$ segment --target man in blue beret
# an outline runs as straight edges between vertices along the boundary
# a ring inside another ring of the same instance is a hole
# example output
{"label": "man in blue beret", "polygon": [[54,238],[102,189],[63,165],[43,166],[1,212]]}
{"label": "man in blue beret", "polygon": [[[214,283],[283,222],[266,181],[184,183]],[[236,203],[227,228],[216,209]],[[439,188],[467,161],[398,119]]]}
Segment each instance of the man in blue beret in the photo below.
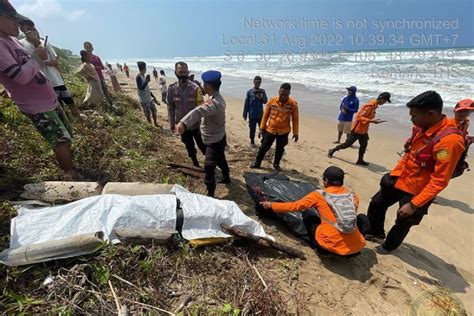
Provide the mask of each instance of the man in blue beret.
{"label": "man in blue beret", "polygon": [[203,73],[201,77],[204,83],[204,90],[210,97],[204,104],[195,108],[182,118],[176,126],[176,131],[181,134],[185,133],[188,127],[200,122],[200,129],[203,141],[206,146],[204,167],[205,171],[205,184],[208,192],[207,196],[214,197],[216,188],[215,171],[216,166],[220,168],[224,178],[218,183],[230,184],[230,173],[227,161],[225,155],[226,140],[225,121],[225,111],[226,103],[219,91],[221,84],[221,72],[211,70]]}

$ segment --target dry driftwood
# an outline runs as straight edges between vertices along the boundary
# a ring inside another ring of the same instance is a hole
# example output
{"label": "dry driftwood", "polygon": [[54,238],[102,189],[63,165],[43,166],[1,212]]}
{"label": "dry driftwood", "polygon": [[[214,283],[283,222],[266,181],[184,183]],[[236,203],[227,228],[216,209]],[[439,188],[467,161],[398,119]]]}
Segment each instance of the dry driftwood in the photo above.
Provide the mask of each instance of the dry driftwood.
{"label": "dry driftwood", "polygon": [[168,230],[152,228],[142,227],[121,227],[113,229],[115,233],[122,242],[138,244],[141,244],[153,241],[159,244],[163,244],[167,243],[172,236],[177,233],[175,230]]}
{"label": "dry driftwood", "polygon": [[199,167],[190,166],[182,164],[176,163],[168,163],[168,165],[169,167],[178,169],[180,168],[187,169],[198,172],[203,173],[205,173],[204,169]]}
{"label": "dry driftwood", "polygon": [[144,195],[167,194],[172,194],[171,190],[173,186],[172,184],[146,183],[138,182],[108,182],[103,189],[102,194],[110,194],[137,195]]}
{"label": "dry driftwood", "polygon": [[14,206],[18,206],[22,207],[23,206],[30,206],[28,205],[36,206],[51,206],[51,204],[42,201],[36,200],[27,200],[23,201],[9,201],[10,204]]}
{"label": "dry driftwood", "polygon": [[69,202],[93,196],[100,195],[102,191],[102,186],[96,182],[80,182],[58,181],[46,181],[39,183],[27,184],[23,187],[25,191],[21,194],[21,198],[31,200],[38,200],[53,203],[57,201],[65,201]]}
{"label": "dry driftwood", "polygon": [[282,244],[273,241],[269,239],[251,234],[242,230],[241,229],[224,224],[220,224],[223,231],[227,233],[235,236],[253,241],[260,245],[261,245],[275,249],[283,253],[289,254],[289,255],[303,259],[306,259],[304,253],[298,250]]}
{"label": "dry driftwood", "polygon": [[102,232],[95,232],[71,237],[28,245],[13,249],[5,249],[0,255],[0,262],[1,262],[9,266],[16,266],[42,262],[92,253],[102,243],[104,235]]}
{"label": "dry driftwood", "polygon": [[203,178],[204,176],[204,174],[200,172],[195,171],[190,169],[184,168],[176,168],[176,170],[186,175],[197,178]]}

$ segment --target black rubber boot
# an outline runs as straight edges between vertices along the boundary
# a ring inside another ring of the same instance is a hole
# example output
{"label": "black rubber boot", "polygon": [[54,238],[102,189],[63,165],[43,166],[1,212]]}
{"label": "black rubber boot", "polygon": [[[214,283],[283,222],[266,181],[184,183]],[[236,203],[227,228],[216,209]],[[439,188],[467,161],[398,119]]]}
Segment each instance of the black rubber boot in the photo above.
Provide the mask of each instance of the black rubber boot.
{"label": "black rubber boot", "polygon": [[261,162],[256,161],[250,165],[250,168],[256,169],[260,169],[261,167]]}
{"label": "black rubber boot", "polygon": [[192,158],[193,165],[194,167],[198,167],[198,168],[200,167],[199,162],[195,156],[194,158]]}

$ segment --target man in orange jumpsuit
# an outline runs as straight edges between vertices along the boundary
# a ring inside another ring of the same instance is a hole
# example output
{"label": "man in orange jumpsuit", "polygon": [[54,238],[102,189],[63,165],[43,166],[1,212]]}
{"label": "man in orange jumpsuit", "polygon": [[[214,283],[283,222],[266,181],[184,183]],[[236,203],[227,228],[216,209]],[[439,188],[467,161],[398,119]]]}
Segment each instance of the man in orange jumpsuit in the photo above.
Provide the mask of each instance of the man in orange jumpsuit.
{"label": "man in orange jumpsuit", "polygon": [[[365,240],[361,232],[363,232],[364,220],[367,222],[365,215],[357,217],[357,226],[351,233],[342,233],[335,227],[336,217],[330,206],[323,195],[317,191],[313,191],[298,201],[285,203],[267,202],[261,202],[260,204],[263,208],[270,209],[277,213],[288,212],[302,211],[303,220],[311,242],[311,246],[317,249],[319,253],[324,254],[328,252],[344,256],[357,253],[363,249],[365,245]],[[340,195],[350,193],[349,189],[343,186],[344,176],[344,171],[338,167],[332,166],[324,171],[323,175],[324,187],[323,191],[328,194]],[[353,196],[353,206],[356,211],[359,204],[359,198],[357,192]],[[308,210],[307,209],[313,207],[318,211],[319,216]]]}
{"label": "man in orange jumpsuit", "polygon": [[474,140],[474,136],[468,136],[468,130],[470,122],[469,118],[470,114],[474,111],[474,101],[470,99],[463,99],[456,104],[454,108],[454,117],[450,118],[451,122],[455,123],[458,128],[468,140],[471,144]]}
{"label": "man in orange jumpsuit", "polygon": [[453,174],[453,178],[458,177],[464,173],[464,171],[469,170],[469,165],[466,160],[467,158],[470,145],[474,142],[474,136],[470,136],[468,130],[470,123],[469,116],[474,110],[474,101],[470,99],[463,99],[456,104],[454,108],[454,117],[449,119],[450,122],[456,125],[461,132],[464,139],[465,145],[465,149],[462,154],[461,159],[456,168]]}
{"label": "man in orange jumpsuit", "polygon": [[293,129],[293,138],[296,143],[298,140],[298,128],[299,122],[298,107],[296,100],[290,97],[291,87],[290,83],[283,83],[279,90],[279,96],[271,98],[266,105],[260,127],[259,138],[263,136],[263,140],[257,154],[255,162],[251,166],[251,168],[260,168],[265,155],[275,141],[276,139],[276,146],[273,166],[277,171],[281,171],[280,162],[284,153],[284,148],[288,143],[288,137],[291,130]]}
{"label": "man in orange jumpsuit", "polygon": [[[385,254],[400,246],[412,226],[419,224],[433,200],[448,184],[464,149],[464,140],[455,124],[449,121],[446,116],[442,114],[443,102],[440,95],[434,91],[427,91],[412,99],[407,105],[410,110],[411,120],[415,126],[419,128],[406,148],[405,153],[391,173],[383,176],[380,183],[380,190],[373,196],[368,209],[368,215],[371,227],[370,232],[366,235],[366,239],[385,239],[382,245],[377,247],[376,251],[381,254]],[[388,208],[399,201],[399,207],[395,224],[386,236],[384,229],[385,216]]]}
{"label": "man in orange jumpsuit", "polygon": [[358,140],[360,145],[358,159],[356,164],[365,166],[370,164],[364,161],[364,155],[367,148],[369,138],[368,131],[370,123],[378,124],[384,122],[381,120],[375,119],[376,109],[387,102],[391,103],[391,96],[389,92],[384,92],[379,95],[377,99],[372,99],[359,110],[352,126],[352,130],[345,142],[328,151],[328,157],[332,159],[334,152],[350,147]]}

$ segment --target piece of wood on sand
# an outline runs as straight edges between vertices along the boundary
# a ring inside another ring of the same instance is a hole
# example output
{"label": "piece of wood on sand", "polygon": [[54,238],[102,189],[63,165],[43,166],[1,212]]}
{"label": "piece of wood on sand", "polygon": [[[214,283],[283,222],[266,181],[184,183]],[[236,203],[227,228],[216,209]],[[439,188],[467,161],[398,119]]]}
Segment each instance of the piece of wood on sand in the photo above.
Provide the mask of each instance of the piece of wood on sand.
{"label": "piece of wood on sand", "polygon": [[177,163],[168,163],[167,165],[172,168],[178,169],[181,168],[190,170],[201,173],[205,173],[205,171],[203,168],[191,166],[186,165]]}
{"label": "piece of wood on sand", "polygon": [[305,256],[303,252],[280,243],[275,242],[267,238],[262,237],[254,235],[250,233],[244,231],[238,228],[229,226],[225,224],[221,224],[221,227],[225,233],[226,233],[245,239],[250,240],[260,245],[272,248],[277,250],[283,253],[305,260]]}
{"label": "piece of wood on sand", "polygon": [[205,172],[203,168],[195,167],[177,163],[168,163],[167,165],[171,168],[184,174],[195,178],[203,178]]}
{"label": "piece of wood on sand", "polygon": [[53,203],[60,201],[70,202],[93,196],[100,195],[103,188],[98,182],[84,182],[62,181],[45,181],[45,182],[26,184],[24,187],[24,191],[21,195],[21,199],[32,200],[38,200],[46,202]]}
{"label": "piece of wood on sand", "polygon": [[108,182],[103,189],[102,194],[115,194],[130,195],[134,196],[139,195],[145,195],[168,194],[172,194],[173,184],[150,183],[136,182]]}
{"label": "piece of wood on sand", "polygon": [[102,244],[104,236],[103,232],[97,232],[93,233],[90,233],[54,240],[23,246],[13,249],[7,249],[0,253],[0,262],[1,262],[9,266],[16,266],[30,264],[71,257],[92,253],[94,251]]}
{"label": "piece of wood on sand", "polygon": [[145,227],[119,227],[114,229],[114,232],[122,242],[126,243],[135,244],[146,244],[152,242],[152,241],[157,244],[166,244],[177,231],[173,230],[151,228]]}
{"label": "piece of wood on sand", "polygon": [[184,174],[185,175],[190,176],[196,178],[204,178],[204,174],[196,171],[184,168],[176,168],[175,170],[180,172]]}

